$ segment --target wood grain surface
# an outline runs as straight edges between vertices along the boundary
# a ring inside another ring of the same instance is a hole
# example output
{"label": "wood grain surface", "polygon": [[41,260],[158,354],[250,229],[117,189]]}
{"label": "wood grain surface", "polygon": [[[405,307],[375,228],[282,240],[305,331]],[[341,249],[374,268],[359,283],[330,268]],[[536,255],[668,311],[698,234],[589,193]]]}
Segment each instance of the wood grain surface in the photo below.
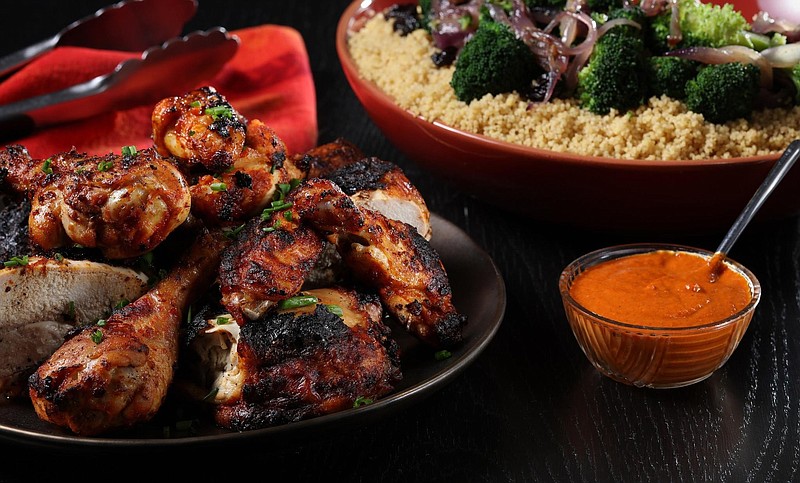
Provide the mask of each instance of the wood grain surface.
{"label": "wood grain surface", "polygon": [[[432,210],[464,230],[493,257],[504,278],[508,294],[506,315],[498,333],[480,357],[457,379],[428,398],[399,413],[369,423],[274,446],[252,443],[243,446],[137,454],[124,457],[96,452],[58,452],[0,441],[0,481],[42,481],[69,475],[91,481],[164,481],[172,473],[182,480],[242,479],[244,473],[256,475],[258,481],[430,482],[623,481],[757,482],[797,480],[800,455],[800,224],[796,218],[749,227],[729,255],[752,270],[763,284],[763,299],[742,342],[727,364],[704,382],[678,390],[646,390],[625,386],[600,376],[582,354],[566,322],[556,284],[561,271],[573,259],[590,250],[622,242],[673,242],[715,248],[723,234],[636,236],[580,231],[521,218],[463,195],[445,179],[430,177],[406,158],[375,128],[351,91],[340,68],[334,46],[334,31],[347,0],[293,1],[199,0],[199,11],[186,30],[222,25],[230,30],[263,23],[285,24],[300,30],[306,41],[317,88],[320,144],[342,136],[359,145],[365,152],[399,164],[421,191]],[[0,24],[3,32],[2,54],[41,39],[109,2],[76,0],[3,2]]]}

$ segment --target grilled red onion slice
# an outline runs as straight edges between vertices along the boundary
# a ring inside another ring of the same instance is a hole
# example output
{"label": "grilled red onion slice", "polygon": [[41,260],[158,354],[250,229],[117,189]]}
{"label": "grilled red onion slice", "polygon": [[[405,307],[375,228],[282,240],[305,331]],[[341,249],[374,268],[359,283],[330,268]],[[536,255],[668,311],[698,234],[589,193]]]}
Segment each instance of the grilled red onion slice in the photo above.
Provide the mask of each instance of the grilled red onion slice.
{"label": "grilled red onion slice", "polygon": [[786,36],[788,42],[796,42],[800,41],[800,24],[783,19],[773,19],[767,12],[761,11],[755,15],[751,27],[753,32],[762,34],[779,33]]}
{"label": "grilled red onion slice", "polygon": [[694,60],[706,64],[719,64],[736,62],[753,64],[760,68],[761,74],[761,86],[767,88],[772,87],[773,77],[773,68],[769,61],[758,52],[748,47],[733,45],[719,48],[703,47],[694,47],[670,51],[664,54],[670,56],[675,56]]}
{"label": "grilled red onion slice", "polygon": [[760,52],[761,56],[767,60],[774,68],[791,68],[800,63],[800,43],[792,43],[766,49]]}

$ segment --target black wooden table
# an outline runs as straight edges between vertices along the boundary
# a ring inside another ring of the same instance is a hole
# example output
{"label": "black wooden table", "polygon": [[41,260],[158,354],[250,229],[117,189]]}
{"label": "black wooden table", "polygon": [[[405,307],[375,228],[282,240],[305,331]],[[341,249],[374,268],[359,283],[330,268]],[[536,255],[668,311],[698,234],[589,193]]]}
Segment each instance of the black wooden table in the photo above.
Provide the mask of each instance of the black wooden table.
{"label": "black wooden table", "polygon": [[[0,442],[0,473],[10,481],[40,481],[69,475],[92,481],[121,479],[161,481],[169,473],[210,481],[217,478],[242,479],[253,473],[261,481],[584,481],[787,481],[800,479],[800,224],[796,218],[750,226],[730,255],[751,269],[763,284],[763,299],[740,346],[724,367],[700,384],[673,390],[644,390],[623,385],[600,376],[583,356],[566,322],[557,289],[557,279],[564,266],[583,253],[612,244],[643,241],[677,242],[715,248],[722,234],[662,234],[643,239],[628,235],[586,232],[520,218],[462,194],[444,179],[432,178],[399,152],[374,126],[348,86],[333,48],[336,22],[349,1],[199,0],[199,11],[186,30],[222,25],[232,29],[265,23],[290,25],[305,37],[317,90],[320,144],[342,136],[358,144],[365,152],[399,164],[422,192],[431,210],[460,227],[492,256],[504,278],[507,290],[507,310],[499,331],[480,357],[452,382],[419,403],[375,421],[274,446],[251,442],[245,447],[156,452],[113,457],[103,454],[60,452]],[[41,39],[109,2],[81,0],[28,0],[12,5],[4,1],[0,11],[2,38],[2,54]]]}

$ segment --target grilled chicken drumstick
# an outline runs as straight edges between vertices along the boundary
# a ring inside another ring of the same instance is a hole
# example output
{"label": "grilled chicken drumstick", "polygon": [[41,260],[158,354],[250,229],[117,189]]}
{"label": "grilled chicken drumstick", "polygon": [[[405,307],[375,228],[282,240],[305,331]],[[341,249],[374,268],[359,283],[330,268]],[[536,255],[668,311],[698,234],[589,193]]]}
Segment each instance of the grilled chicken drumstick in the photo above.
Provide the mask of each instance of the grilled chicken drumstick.
{"label": "grilled chicken drumstick", "polygon": [[33,159],[22,146],[11,146],[0,152],[0,169],[5,175],[4,184],[14,192],[26,197],[32,202],[28,226],[31,241],[43,249],[48,250],[74,243],[86,247],[99,248],[108,259],[134,258],[156,247],[176,228],[185,221],[190,212],[191,196],[185,179],[176,166],[150,149],[121,155],[91,156],[73,151],[56,155],[45,160]]}
{"label": "grilled chicken drumstick", "polygon": [[150,419],[155,415],[167,393],[178,357],[179,328],[188,306],[209,287],[215,276],[220,254],[228,239],[216,232],[206,232],[199,236],[186,254],[166,276],[144,295],[115,313],[102,325],[87,326],[63,344],[29,379],[29,394],[37,415],[42,419],[67,428],[80,435],[96,435],[117,428],[124,428]]}

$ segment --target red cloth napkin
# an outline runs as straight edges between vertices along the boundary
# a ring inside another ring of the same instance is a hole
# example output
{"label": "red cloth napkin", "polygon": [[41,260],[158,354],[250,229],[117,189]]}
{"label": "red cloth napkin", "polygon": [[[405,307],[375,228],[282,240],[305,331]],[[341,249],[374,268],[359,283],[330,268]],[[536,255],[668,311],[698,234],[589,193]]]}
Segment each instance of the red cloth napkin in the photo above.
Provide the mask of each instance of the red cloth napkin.
{"label": "red cloth napkin", "polygon": [[[274,129],[285,143],[290,153],[302,152],[316,146],[318,134],[315,87],[304,42],[300,33],[289,27],[274,25],[263,25],[231,32],[239,37],[240,45],[235,55],[214,78],[198,81],[197,86],[209,85],[225,96],[232,106],[248,119],[259,119]],[[26,137],[4,143],[24,145],[33,157],[42,159],[71,149],[97,155],[120,151],[122,146],[133,145],[140,149],[152,146],[150,118],[154,103],[122,111],[109,112],[87,119],[41,129]],[[72,47],[60,47],[35,60],[0,84],[0,105],[66,87],[110,72],[122,60],[139,57],[140,53],[106,51]],[[174,92],[177,97],[185,92]]]}

